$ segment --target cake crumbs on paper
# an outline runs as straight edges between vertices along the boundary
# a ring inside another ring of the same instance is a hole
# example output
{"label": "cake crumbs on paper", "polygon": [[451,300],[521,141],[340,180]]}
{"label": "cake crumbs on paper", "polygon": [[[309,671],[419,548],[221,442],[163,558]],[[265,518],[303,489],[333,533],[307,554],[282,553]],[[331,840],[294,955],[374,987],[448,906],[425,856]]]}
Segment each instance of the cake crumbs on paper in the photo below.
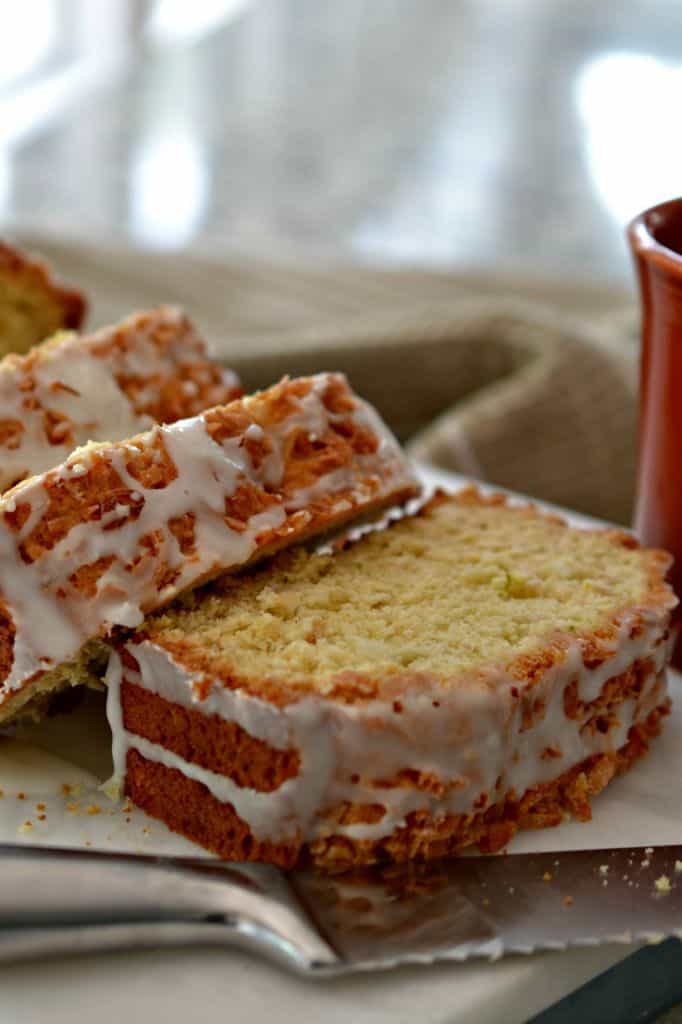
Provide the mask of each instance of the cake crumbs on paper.
{"label": "cake crumbs on paper", "polygon": [[79,814],[79,803],[76,801],[72,801],[66,804],[66,810],[72,814]]}
{"label": "cake crumbs on paper", "polygon": [[26,794],[23,792],[19,792],[17,795],[17,799],[22,801],[26,799]]}
{"label": "cake crumbs on paper", "polygon": [[41,821],[45,821],[46,819],[46,814],[43,813],[38,815],[38,820]]}
{"label": "cake crumbs on paper", "polygon": [[547,871],[543,874],[542,879],[543,881],[547,882],[551,881],[553,876],[552,876],[551,872]]}
{"label": "cake crumbs on paper", "polygon": [[97,804],[89,804],[86,809],[86,814],[90,816],[97,815],[101,813],[101,807]]}
{"label": "cake crumbs on paper", "polygon": [[45,811],[46,807],[46,805],[42,802],[40,802],[36,804],[36,810],[40,812],[41,812]]}
{"label": "cake crumbs on paper", "polygon": [[671,884],[669,878],[664,874],[655,880],[654,884],[656,889],[660,893],[667,893],[671,891]]}
{"label": "cake crumbs on paper", "polygon": [[33,824],[29,819],[20,825],[18,829],[18,833],[24,834],[29,833],[33,828]]}
{"label": "cake crumbs on paper", "polygon": [[572,896],[568,895],[565,895],[563,899],[563,904],[567,907],[572,906],[574,901]]}
{"label": "cake crumbs on paper", "polygon": [[0,789],[0,799],[4,797],[4,790]]}

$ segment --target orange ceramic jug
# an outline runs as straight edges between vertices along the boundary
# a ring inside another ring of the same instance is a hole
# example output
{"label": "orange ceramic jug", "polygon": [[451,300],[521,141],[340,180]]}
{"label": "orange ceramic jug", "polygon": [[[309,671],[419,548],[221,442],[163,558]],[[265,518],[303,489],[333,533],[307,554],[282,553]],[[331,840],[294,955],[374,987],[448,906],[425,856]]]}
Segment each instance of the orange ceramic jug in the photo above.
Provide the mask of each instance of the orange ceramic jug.
{"label": "orange ceramic jug", "polygon": [[[644,544],[668,549],[675,558],[671,579],[678,595],[682,599],[682,198],[658,205],[642,214],[629,225],[628,238],[635,258],[641,295],[642,317],[642,339],[640,389],[639,448],[635,532]],[[682,645],[678,639],[674,662],[679,668],[682,664]]]}

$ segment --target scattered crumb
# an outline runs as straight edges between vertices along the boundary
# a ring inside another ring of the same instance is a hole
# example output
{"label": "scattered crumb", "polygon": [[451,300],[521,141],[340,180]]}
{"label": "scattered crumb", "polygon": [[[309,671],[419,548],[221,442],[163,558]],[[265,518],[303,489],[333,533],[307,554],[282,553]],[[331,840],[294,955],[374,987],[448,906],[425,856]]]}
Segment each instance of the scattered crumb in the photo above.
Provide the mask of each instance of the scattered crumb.
{"label": "scattered crumb", "polygon": [[132,801],[128,798],[126,798],[121,811],[125,814],[129,814],[133,808]]}
{"label": "scattered crumb", "polygon": [[130,823],[132,819],[130,818],[132,817],[126,817],[125,821],[127,822],[125,823]]}
{"label": "scattered crumb", "polygon": [[91,816],[97,815],[101,813],[101,807],[97,804],[89,804],[86,809],[86,813]]}
{"label": "scattered crumb", "polygon": [[122,785],[121,780],[113,777],[99,786],[99,790],[113,802],[117,802],[120,798],[122,794]]}
{"label": "scattered crumb", "polygon": [[650,865],[650,861],[646,858],[641,861],[641,867],[645,868],[649,866]]}
{"label": "scattered crumb", "polygon": [[25,800],[26,798],[26,796],[24,792],[19,792],[17,795],[17,799],[21,800]]}
{"label": "scattered crumb", "polygon": [[39,814],[38,816],[38,820],[41,821],[45,821],[46,819],[46,815],[44,814]]}
{"label": "scattered crumb", "polygon": [[26,820],[23,824],[19,826],[19,833],[25,834],[31,831],[33,827],[33,823],[30,820]]}
{"label": "scattered crumb", "polygon": [[669,878],[665,875],[661,875],[660,877],[655,880],[654,884],[657,891],[662,893],[666,893],[671,891],[671,886]]}
{"label": "scattered crumb", "polygon": [[90,847],[92,846],[92,842],[90,840],[86,840],[84,844],[86,847]]}
{"label": "scattered crumb", "polygon": [[487,907],[488,906],[490,905],[490,901],[487,897],[483,899],[482,904],[482,905]]}
{"label": "scattered crumb", "polygon": [[79,804],[77,801],[73,801],[66,804],[66,809],[69,813],[76,814],[79,812]]}
{"label": "scattered crumb", "polygon": [[3,790],[1,788],[0,791],[0,798],[3,798],[4,796],[5,795]]}
{"label": "scattered crumb", "polygon": [[675,861],[674,869],[676,873],[682,873],[682,861],[678,860]]}
{"label": "scattered crumb", "polygon": [[146,835],[150,835],[151,833],[151,828],[148,826],[144,826],[142,829],[143,834]]}
{"label": "scattered crumb", "polygon": [[630,880],[629,879],[628,884],[631,888],[633,885],[634,884],[632,880]]}
{"label": "scattered crumb", "polygon": [[36,804],[36,810],[40,812],[41,812],[45,811],[46,807],[45,803],[40,802]]}
{"label": "scattered crumb", "polygon": [[547,871],[543,874],[542,879],[543,881],[547,882],[551,881],[553,876],[552,875],[549,871]]}
{"label": "scattered crumb", "polygon": [[599,870],[600,874],[604,876],[604,875],[608,874],[609,869],[609,865],[603,864],[599,866]]}
{"label": "scattered crumb", "polygon": [[62,796],[67,796],[71,794],[72,788],[70,784],[65,783],[61,785],[61,792]]}
{"label": "scattered crumb", "polygon": [[602,882],[603,887],[607,887],[608,885],[608,879],[604,878]]}
{"label": "scattered crumb", "polygon": [[559,866],[559,861],[558,859],[554,861],[554,866]]}
{"label": "scattered crumb", "polygon": [[563,901],[564,906],[572,906],[574,901],[572,896],[568,895],[564,896]]}
{"label": "scattered crumb", "polygon": [[645,853],[647,856],[653,854],[655,848],[651,847],[646,847],[645,849]]}
{"label": "scattered crumb", "polygon": [[514,887],[510,887],[508,891],[510,895],[513,895],[515,891],[515,889]]}

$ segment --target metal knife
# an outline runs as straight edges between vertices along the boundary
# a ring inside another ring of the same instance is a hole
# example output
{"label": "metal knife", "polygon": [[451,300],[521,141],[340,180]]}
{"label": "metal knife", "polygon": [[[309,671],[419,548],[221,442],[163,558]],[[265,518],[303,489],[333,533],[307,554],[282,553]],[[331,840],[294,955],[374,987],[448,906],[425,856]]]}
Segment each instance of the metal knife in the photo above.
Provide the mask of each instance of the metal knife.
{"label": "metal knife", "polygon": [[333,877],[304,871],[286,874],[271,866],[231,864],[207,858],[165,858],[0,844],[0,964],[28,958],[126,948],[204,943],[248,948],[304,975],[326,976],[407,964],[486,957],[613,942],[657,941],[682,932],[682,846],[464,858],[424,865],[386,866]]}

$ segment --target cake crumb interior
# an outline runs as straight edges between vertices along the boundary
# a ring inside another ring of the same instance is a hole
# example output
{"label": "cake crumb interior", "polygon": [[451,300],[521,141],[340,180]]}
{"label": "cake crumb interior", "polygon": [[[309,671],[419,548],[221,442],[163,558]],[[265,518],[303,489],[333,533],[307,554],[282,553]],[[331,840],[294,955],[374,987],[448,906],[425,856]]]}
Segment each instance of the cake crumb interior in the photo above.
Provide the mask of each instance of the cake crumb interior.
{"label": "cake crumb interior", "polygon": [[311,554],[302,550],[286,551],[261,568],[226,577],[152,617],[143,631],[152,639],[183,649],[209,651],[219,674],[239,679],[266,679],[325,690],[335,676],[346,671],[378,678],[407,672],[431,674],[446,679],[485,663],[504,661],[535,650],[557,631],[578,634],[600,628],[620,609],[645,599],[648,584],[647,565],[640,549],[623,542],[623,536],[611,531],[581,531],[528,509],[487,504],[483,502],[450,500],[432,506],[426,515],[402,521],[334,555]]}

